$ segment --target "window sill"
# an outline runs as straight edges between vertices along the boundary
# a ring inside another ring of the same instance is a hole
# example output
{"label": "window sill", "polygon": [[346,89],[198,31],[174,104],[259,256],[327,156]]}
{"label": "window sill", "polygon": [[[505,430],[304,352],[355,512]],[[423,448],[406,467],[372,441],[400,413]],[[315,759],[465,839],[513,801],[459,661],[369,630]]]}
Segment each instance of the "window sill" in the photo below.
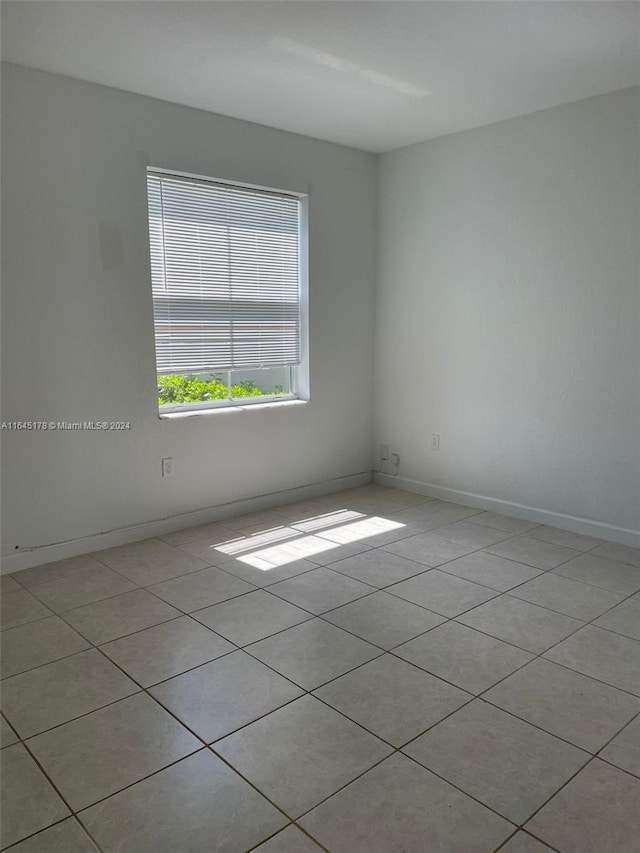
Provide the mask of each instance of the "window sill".
{"label": "window sill", "polygon": [[223,407],[162,413],[158,415],[161,420],[168,420],[207,416],[242,412],[259,411],[270,409],[301,406],[307,405],[309,401],[307,400],[296,399],[283,401],[261,403],[244,406],[240,405]]}

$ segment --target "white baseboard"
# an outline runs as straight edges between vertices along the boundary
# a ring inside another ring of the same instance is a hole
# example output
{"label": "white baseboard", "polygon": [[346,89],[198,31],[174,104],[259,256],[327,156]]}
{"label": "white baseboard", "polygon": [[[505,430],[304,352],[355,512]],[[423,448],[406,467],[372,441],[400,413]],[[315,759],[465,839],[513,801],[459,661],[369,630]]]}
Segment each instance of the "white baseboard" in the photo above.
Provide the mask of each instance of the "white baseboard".
{"label": "white baseboard", "polygon": [[513,517],[543,524],[634,547],[640,547],[640,531],[623,528],[586,518],[573,516],[476,494],[401,477],[375,472],[373,479],[377,483],[436,498],[475,507]]}
{"label": "white baseboard", "polygon": [[174,516],[54,544],[21,551],[3,556],[0,569],[0,574],[5,574],[63,559],[89,553],[203,524],[218,521],[244,513],[269,509],[370,483],[372,479],[371,471],[354,474],[228,503]]}

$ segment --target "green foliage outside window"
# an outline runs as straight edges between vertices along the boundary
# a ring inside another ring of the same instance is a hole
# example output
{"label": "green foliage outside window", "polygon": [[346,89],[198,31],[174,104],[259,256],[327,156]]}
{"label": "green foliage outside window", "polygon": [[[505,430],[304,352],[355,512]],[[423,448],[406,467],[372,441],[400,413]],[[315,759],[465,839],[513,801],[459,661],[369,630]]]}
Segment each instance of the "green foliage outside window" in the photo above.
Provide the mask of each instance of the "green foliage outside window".
{"label": "green foliage outside window", "polygon": [[[227,400],[229,396],[227,383],[220,380],[221,376],[214,376],[208,380],[201,379],[192,375],[167,375],[158,377],[158,400],[159,406],[174,405],[185,403],[195,403],[219,400]],[[260,388],[250,379],[231,385],[231,398],[257,397],[282,394],[284,389],[280,384],[272,391],[265,391]]]}

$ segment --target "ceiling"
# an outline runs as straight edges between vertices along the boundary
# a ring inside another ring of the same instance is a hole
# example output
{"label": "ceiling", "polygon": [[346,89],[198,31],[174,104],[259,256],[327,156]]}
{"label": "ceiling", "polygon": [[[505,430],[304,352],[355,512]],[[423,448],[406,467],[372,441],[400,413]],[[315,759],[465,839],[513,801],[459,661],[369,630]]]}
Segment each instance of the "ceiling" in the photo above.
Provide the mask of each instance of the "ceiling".
{"label": "ceiling", "polygon": [[6,0],[2,4],[2,58],[9,61],[372,151],[379,152],[640,83],[640,3],[609,0],[582,2],[571,0],[444,1],[364,0],[287,0],[231,0],[227,2],[155,0],[44,0]]}

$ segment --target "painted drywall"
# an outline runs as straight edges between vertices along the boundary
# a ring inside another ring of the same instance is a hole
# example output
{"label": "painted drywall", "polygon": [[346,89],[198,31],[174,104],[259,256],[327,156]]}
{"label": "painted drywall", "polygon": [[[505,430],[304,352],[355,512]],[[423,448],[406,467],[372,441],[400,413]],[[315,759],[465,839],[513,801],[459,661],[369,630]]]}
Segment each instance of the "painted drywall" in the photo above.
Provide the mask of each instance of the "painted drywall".
{"label": "painted drywall", "polygon": [[[130,429],[115,432],[3,431],[3,553],[69,540],[319,481],[369,470],[372,433],[373,298],[375,263],[375,157],[355,150],[128,93],[12,65],[2,65],[3,365],[3,421],[130,422]],[[309,193],[310,319],[310,402],[305,405],[219,413],[185,419],[159,420],[157,407],[145,181],[145,165]],[[161,457],[174,457],[175,476],[161,478]]]}
{"label": "painted drywall", "polygon": [[[380,159],[378,271],[376,312],[375,439],[401,451],[400,477],[511,503],[584,518],[630,530],[640,530],[640,258],[639,90],[635,87],[383,154]],[[440,451],[430,451],[430,435],[440,434]]]}

